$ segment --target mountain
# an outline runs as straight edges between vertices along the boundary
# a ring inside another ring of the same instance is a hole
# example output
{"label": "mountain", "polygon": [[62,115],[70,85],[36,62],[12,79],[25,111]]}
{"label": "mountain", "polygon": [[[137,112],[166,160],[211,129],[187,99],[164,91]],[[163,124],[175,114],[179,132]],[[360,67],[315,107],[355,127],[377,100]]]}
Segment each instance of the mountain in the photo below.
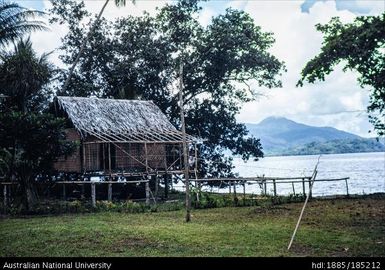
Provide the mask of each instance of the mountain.
{"label": "mountain", "polygon": [[329,153],[341,153],[368,152],[385,151],[385,146],[374,139],[368,139],[343,131],[330,127],[316,127],[298,123],[283,117],[269,117],[257,124],[251,124],[247,123],[246,125],[251,135],[261,139],[262,146],[266,155],[287,155]]}

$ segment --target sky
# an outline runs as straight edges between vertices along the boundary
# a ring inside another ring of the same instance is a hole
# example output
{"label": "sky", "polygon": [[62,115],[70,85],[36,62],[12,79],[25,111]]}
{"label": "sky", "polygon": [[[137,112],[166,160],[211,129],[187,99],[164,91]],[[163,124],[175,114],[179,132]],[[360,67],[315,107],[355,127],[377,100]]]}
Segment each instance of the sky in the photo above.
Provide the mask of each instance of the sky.
{"label": "sky", "polygon": [[[273,89],[260,88],[253,84],[253,89],[262,94],[256,101],[245,104],[236,119],[241,122],[257,123],[269,116],[279,116],[288,118],[298,122],[316,126],[330,126],[365,137],[373,137],[374,133],[367,133],[373,128],[368,121],[366,110],[369,99],[369,89],[361,89],[357,83],[357,74],[351,71],[343,73],[341,64],[326,78],[325,82],[318,82],[314,84],[306,84],[302,87],[296,87],[302,69],[308,61],[319,53],[322,43],[322,34],[315,30],[315,24],[320,23],[327,23],[332,17],[339,16],[343,22],[352,22],[356,16],[369,15],[379,15],[385,11],[385,0],[248,0],[213,0],[201,3],[202,9],[198,20],[204,25],[208,25],[213,17],[225,12],[226,8],[230,7],[243,10],[249,13],[257,25],[261,26],[263,31],[273,32],[276,41],[270,52],[285,63],[287,70],[281,78],[284,87]],[[56,49],[60,44],[60,39],[68,31],[62,26],[54,25],[49,32],[34,33],[31,37],[35,48],[39,53],[55,51],[51,56],[51,61],[58,65],[61,65]],[[117,8],[112,3],[107,7],[104,16],[110,19],[127,15],[141,15],[144,10],[155,15],[156,8],[165,5],[168,1],[137,0],[135,6],[128,2],[127,6],[123,8]],[[39,0],[18,0],[19,4],[26,7],[42,10],[49,8],[50,2]],[[103,4],[104,0],[85,1],[88,10],[97,14]]]}

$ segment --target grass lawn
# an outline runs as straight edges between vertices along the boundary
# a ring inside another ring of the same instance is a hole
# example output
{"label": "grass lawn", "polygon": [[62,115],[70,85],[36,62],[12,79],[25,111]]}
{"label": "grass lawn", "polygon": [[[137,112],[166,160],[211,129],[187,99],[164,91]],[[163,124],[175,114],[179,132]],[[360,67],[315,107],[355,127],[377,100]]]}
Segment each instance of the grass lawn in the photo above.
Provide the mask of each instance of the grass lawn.
{"label": "grass lawn", "polygon": [[267,207],[231,207],[193,211],[192,223],[184,223],[184,211],[132,214],[107,212],[90,214],[79,214],[45,217],[11,218],[0,219],[0,256],[385,256],[385,197],[376,198],[317,200],[309,202],[291,251],[287,253],[286,249],[303,203],[296,203]]}

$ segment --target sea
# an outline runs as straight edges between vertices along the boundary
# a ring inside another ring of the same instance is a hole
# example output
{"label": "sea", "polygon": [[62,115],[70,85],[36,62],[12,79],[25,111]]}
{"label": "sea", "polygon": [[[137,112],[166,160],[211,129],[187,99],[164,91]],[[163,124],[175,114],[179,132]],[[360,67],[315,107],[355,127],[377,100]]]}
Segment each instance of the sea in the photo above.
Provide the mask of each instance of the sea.
{"label": "sea", "polygon": [[[311,177],[319,157],[319,162],[316,179],[335,179],[349,177],[347,181],[349,195],[356,194],[362,195],[385,192],[385,152],[375,152],[373,153],[326,154],[325,155],[285,156],[266,157],[256,161],[250,161],[245,162],[240,158],[234,158],[235,171],[241,177],[253,177],[257,176],[274,177]],[[338,181],[318,182],[316,181],[313,186],[312,195],[317,196],[347,195],[346,181]],[[283,183],[277,183],[276,187],[278,195],[285,195],[302,193],[303,189],[302,183]],[[257,182],[246,185],[246,193],[261,194],[263,189]],[[267,192],[273,194],[273,183],[267,185]],[[214,189],[210,191],[225,192],[227,189]],[[242,187],[238,187],[238,192],[243,192]],[[308,187],[308,183],[305,186],[307,193]]]}

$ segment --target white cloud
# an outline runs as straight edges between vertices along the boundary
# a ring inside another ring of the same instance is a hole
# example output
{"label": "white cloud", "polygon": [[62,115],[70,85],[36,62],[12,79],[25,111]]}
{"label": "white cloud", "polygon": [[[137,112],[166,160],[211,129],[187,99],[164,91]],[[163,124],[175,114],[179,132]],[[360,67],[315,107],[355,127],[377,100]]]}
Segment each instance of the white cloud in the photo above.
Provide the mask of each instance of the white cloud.
{"label": "white cloud", "polygon": [[280,59],[285,61],[288,72],[282,76],[283,88],[262,91],[269,96],[245,105],[238,117],[239,121],[256,123],[268,116],[275,115],[284,116],[304,123],[318,126],[329,125],[364,136],[368,136],[367,131],[371,128],[365,113],[341,113],[345,111],[365,110],[368,103],[368,92],[360,88],[357,84],[357,74],[350,72],[343,72],[341,64],[327,77],[325,82],[318,82],[314,84],[306,84],[298,89],[295,85],[300,77],[300,72],[307,62],[320,52],[322,41],[322,34],[315,30],[315,23],[327,23],[333,16],[339,16],[343,22],[351,22],[357,16],[353,13],[345,10],[338,12],[334,1],[318,2],[311,7],[308,13],[301,13],[301,1],[248,1],[245,9],[254,19],[256,24],[261,26],[264,31],[272,31],[277,41],[270,51]]}

